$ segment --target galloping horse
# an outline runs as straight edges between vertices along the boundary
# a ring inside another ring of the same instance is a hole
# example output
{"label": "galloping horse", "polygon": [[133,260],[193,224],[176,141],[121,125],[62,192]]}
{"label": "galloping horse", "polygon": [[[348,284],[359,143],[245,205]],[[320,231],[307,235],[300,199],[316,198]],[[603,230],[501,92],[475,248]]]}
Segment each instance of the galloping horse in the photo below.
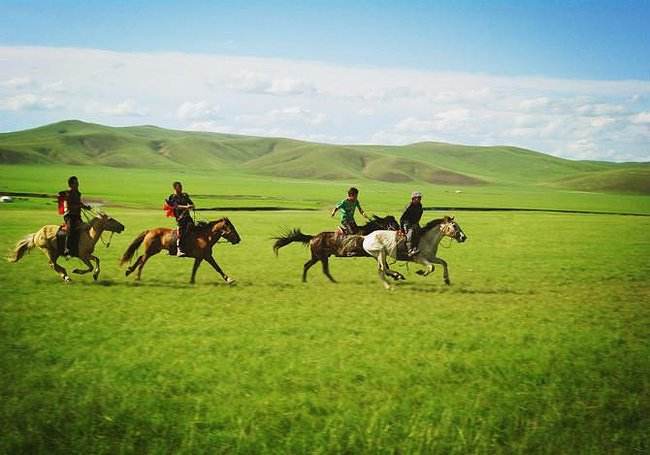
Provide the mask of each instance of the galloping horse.
{"label": "galloping horse", "polygon": [[[95,245],[104,231],[121,233],[125,228],[120,222],[103,213],[99,213],[87,223],[80,225],[79,238],[78,257],[88,268],[84,270],[74,269],[72,273],[83,274],[93,272],[93,279],[97,281],[100,271],[100,263],[99,258],[93,255]],[[10,262],[17,262],[28,252],[36,246],[48,256],[49,264],[61,277],[66,282],[72,281],[64,267],[56,263],[61,254],[56,235],[61,226],[55,225],[45,225],[37,232],[29,235],[17,243],[12,255],[8,258]],[[90,263],[91,258],[95,263],[95,267]]]}
{"label": "galloping horse", "polygon": [[386,231],[375,231],[364,238],[363,247],[366,252],[377,259],[380,279],[387,290],[391,288],[385,277],[388,273],[394,280],[405,279],[401,273],[390,270],[387,263],[387,257],[391,257],[397,260],[413,262],[427,266],[426,270],[415,272],[425,277],[434,270],[434,264],[439,264],[443,266],[445,284],[450,284],[447,262],[436,256],[439,244],[443,237],[449,237],[460,243],[464,242],[468,238],[459,225],[455,222],[453,217],[446,217],[430,221],[421,230],[418,246],[420,251],[415,257],[408,257],[405,250],[399,251],[399,239],[396,232]]}
{"label": "galloping horse", "polygon": [[[227,217],[218,220],[197,224],[192,234],[193,238],[187,242],[186,255],[195,259],[192,271],[190,283],[195,283],[195,277],[199,266],[203,260],[209,263],[222,277],[228,284],[236,282],[223,272],[212,255],[212,248],[222,236],[232,244],[238,244],[241,239],[235,227]],[[140,280],[143,267],[150,257],[157,254],[162,250],[175,250],[176,244],[175,229],[163,228],[155,228],[142,232],[128,247],[121,259],[120,266],[131,260],[139,246],[144,244],[144,251],[131,266],[127,268],[125,275],[129,276],[137,267],[138,270],[136,280]]]}
{"label": "galloping horse", "polygon": [[309,244],[311,252],[311,259],[304,263],[302,281],[306,282],[308,270],[320,260],[322,264],[323,272],[331,282],[336,282],[329,272],[329,258],[332,254],[336,257],[361,257],[368,256],[362,247],[363,236],[378,230],[399,230],[399,224],[393,216],[389,215],[383,218],[375,216],[365,225],[359,227],[360,235],[345,235],[330,231],[322,232],[316,235],[303,234],[299,229],[293,229],[283,236],[277,237],[273,247],[276,257],[279,249],[293,242],[300,242],[304,244]]}

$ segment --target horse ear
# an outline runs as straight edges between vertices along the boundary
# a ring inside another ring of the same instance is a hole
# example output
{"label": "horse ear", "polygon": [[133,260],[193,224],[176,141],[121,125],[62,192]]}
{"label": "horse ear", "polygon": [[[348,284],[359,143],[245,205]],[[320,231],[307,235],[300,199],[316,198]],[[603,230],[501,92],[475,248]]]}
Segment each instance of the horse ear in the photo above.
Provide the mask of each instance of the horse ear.
{"label": "horse ear", "polygon": [[451,216],[450,219],[452,221],[456,218],[453,216]]}

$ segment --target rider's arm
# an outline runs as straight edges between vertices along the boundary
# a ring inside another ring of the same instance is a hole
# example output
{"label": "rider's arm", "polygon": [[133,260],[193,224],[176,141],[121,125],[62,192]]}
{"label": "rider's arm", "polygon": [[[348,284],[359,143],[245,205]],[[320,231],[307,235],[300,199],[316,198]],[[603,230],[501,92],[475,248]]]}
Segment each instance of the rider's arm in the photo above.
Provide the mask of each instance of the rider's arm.
{"label": "rider's arm", "polygon": [[368,215],[365,212],[360,205],[360,204],[357,200],[357,206],[360,213],[364,218],[369,219]]}

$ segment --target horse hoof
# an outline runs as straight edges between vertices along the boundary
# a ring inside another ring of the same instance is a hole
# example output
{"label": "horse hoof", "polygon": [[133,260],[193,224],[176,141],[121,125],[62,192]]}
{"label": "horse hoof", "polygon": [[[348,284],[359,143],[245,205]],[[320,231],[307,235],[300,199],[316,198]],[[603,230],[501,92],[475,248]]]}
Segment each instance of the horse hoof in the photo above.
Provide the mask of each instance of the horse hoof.
{"label": "horse hoof", "polygon": [[423,276],[425,272],[422,270],[417,270],[416,273],[417,274],[421,276]]}
{"label": "horse hoof", "polygon": [[95,282],[96,280],[97,282],[99,274],[93,274],[93,278]]}
{"label": "horse hoof", "polygon": [[234,285],[236,282],[236,280],[229,277],[226,279],[226,283],[230,285]]}
{"label": "horse hoof", "polygon": [[444,282],[446,285],[450,285],[450,281],[449,279],[445,279]]}
{"label": "horse hoof", "polygon": [[72,281],[70,277],[66,275],[67,276],[64,276],[63,280],[65,281],[63,282],[70,283]]}

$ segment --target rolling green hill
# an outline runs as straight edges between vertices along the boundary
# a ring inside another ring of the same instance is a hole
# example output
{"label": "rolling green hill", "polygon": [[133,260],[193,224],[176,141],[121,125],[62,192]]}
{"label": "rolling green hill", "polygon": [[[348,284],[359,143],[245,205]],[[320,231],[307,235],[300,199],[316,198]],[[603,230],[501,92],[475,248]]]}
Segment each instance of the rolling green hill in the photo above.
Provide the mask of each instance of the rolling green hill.
{"label": "rolling green hill", "polygon": [[520,148],[504,146],[478,147],[429,142],[400,146],[354,145],[348,146],[312,143],[290,139],[253,137],[225,134],[168,130],[152,126],[112,127],[69,120],[29,130],[0,134],[0,164],[49,164],[96,165],[115,167],[219,170],[234,169],[248,174],[303,179],[350,180],[364,179],[400,183],[413,181],[444,185],[465,186],[493,184],[542,185],[586,191],[649,193],[648,177],[649,167],[643,164],[623,164],[567,160]]}

